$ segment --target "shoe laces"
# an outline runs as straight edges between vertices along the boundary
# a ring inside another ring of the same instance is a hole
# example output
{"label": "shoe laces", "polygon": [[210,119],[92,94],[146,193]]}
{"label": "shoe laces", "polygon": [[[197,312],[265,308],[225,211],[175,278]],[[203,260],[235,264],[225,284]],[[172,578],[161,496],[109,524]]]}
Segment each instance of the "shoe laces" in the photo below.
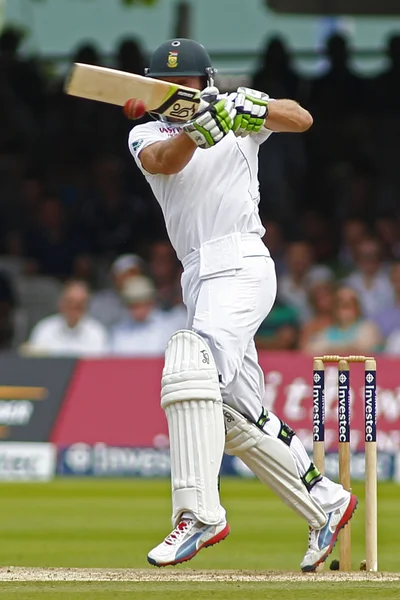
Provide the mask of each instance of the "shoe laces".
{"label": "shoe laces", "polygon": [[174,545],[183,537],[187,530],[189,526],[193,521],[192,519],[182,519],[176,527],[165,539],[165,543],[169,545]]}
{"label": "shoe laces", "polygon": [[310,527],[309,526],[308,543],[308,549],[311,550],[318,550],[318,546],[316,538],[316,531],[314,528]]}

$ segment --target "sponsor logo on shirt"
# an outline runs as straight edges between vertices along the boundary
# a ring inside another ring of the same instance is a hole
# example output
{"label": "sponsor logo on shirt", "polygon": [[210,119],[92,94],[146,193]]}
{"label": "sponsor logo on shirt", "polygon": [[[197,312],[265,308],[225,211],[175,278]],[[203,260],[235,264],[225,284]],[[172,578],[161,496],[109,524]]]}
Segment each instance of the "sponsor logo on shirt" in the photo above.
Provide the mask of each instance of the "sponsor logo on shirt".
{"label": "sponsor logo on shirt", "polygon": [[177,135],[180,133],[181,129],[177,127],[160,126],[159,129],[160,132],[166,134],[170,137],[172,137]]}
{"label": "sponsor logo on shirt", "polygon": [[145,139],[139,139],[141,140],[137,140],[133,142],[132,141],[131,147],[133,152],[137,153],[143,144],[144,140]]}

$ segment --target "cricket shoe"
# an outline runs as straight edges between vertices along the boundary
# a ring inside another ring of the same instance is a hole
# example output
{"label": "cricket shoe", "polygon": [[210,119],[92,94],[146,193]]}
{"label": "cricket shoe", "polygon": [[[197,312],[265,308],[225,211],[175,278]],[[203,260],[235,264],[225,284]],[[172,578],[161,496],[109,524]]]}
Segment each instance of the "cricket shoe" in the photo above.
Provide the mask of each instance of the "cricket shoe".
{"label": "cricket shoe", "polygon": [[230,531],[230,527],[225,520],[215,525],[207,525],[195,520],[188,518],[181,520],[175,529],[157,546],[149,552],[147,559],[150,564],[159,567],[178,564],[190,560],[202,549],[213,545],[225,539],[228,535]]}
{"label": "cricket shoe", "polygon": [[334,548],[339,532],[348,523],[357,507],[358,500],[356,496],[348,493],[348,498],[343,506],[327,514],[327,522],[322,528],[318,529],[310,528],[309,533],[308,549],[301,564],[301,570],[304,572],[312,572],[316,570],[317,566],[325,561]]}

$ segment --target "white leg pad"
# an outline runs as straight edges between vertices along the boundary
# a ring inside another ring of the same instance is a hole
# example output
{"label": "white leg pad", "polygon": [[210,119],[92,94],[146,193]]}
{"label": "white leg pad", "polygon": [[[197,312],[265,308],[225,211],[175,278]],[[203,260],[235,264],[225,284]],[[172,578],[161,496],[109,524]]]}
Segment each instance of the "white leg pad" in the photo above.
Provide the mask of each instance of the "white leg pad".
{"label": "white leg pad", "polygon": [[311,527],[318,529],[325,525],[328,516],[307,491],[299,476],[295,462],[288,446],[280,440],[267,434],[232,408],[224,404],[223,408],[225,423],[226,435],[225,452],[230,455],[234,455],[240,458],[262,482],[268,486],[280,499],[300,516],[305,519]]}
{"label": "white leg pad", "polygon": [[222,403],[217,370],[210,350],[203,338],[191,331],[182,330],[174,334],[167,347],[162,378],[161,406],[165,411],[168,423],[170,442],[172,495],[172,523],[175,527],[184,511],[192,512],[199,521],[210,525],[220,523],[223,512],[219,499],[218,478],[225,443]]}

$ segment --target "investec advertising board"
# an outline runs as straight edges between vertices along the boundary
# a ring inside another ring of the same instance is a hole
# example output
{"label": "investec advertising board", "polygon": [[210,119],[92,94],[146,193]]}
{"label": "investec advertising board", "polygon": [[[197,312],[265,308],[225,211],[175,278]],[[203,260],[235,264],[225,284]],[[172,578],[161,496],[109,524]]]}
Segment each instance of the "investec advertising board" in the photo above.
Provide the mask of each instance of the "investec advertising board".
{"label": "investec advertising board", "polygon": [[[110,446],[103,443],[99,443],[92,446],[82,443],[77,443],[65,448],[61,448],[58,457],[57,474],[71,476],[123,477],[127,476],[136,477],[170,477],[170,459],[169,448],[138,448]],[[240,460],[231,456],[224,456],[221,471],[221,475],[235,475],[252,476],[252,474]]]}
{"label": "investec advertising board", "polygon": [[13,355],[1,355],[0,362],[0,440],[12,441],[48,442],[61,406],[76,363],[75,359],[24,358]]}
{"label": "investec advertising board", "polygon": [[[63,476],[86,477],[140,477],[149,478],[170,476],[170,457],[168,449],[148,448],[137,448],[118,446],[112,446],[102,443],[91,445],[83,443],[77,443],[64,448],[60,448],[58,453],[57,474]],[[400,464],[395,454],[379,453],[377,467],[378,479],[384,481],[394,479],[400,481]],[[253,477],[252,472],[236,457],[224,455],[221,470],[221,475],[248,477]],[[351,471],[353,480],[363,480],[365,472],[365,462],[363,453],[355,453],[352,458]],[[325,474],[332,479],[338,480],[338,453],[329,453],[326,457]]]}
{"label": "investec advertising board", "polygon": [[76,361],[69,359],[30,359],[4,354],[0,359],[0,481],[46,481],[54,477],[56,462],[56,447],[48,442],[52,429],[60,410]]}
{"label": "investec advertising board", "polygon": [[[163,359],[104,359],[76,361],[71,359],[30,359],[4,355],[0,359],[0,433],[2,440],[16,442],[53,442],[58,449],[58,472],[64,475],[125,476],[163,476],[169,473],[168,434],[165,416],[160,407],[160,385]],[[261,352],[260,361],[265,374],[266,387],[264,404],[292,426],[304,443],[308,451],[312,452],[312,359],[296,353],[273,353]],[[399,477],[398,457],[400,453],[400,387],[398,379],[399,361],[377,356],[378,466],[378,475],[382,479]],[[364,422],[363,383],[363,365],[353,365],[350,374],[351,399],[350,420],[351,447],[354,454],[353,471],[355,478],[363,477]],[[326,366],[326,422],[327,473],[337,475],[337,369],[333,366]],[[223,473],[246,475],[246,471],[240,462],[225,457]],[[8,466],[17,465],[19,459],[7,454]]]}
{"label": "investec advertising board", "polygon": [[[79,362],[66,395],[62,410],[52,431],[51,440],[63,448],[79,441],[92,445],[101,442],[111,446],[140,447],[164,447],[167,442],[167,423],[160,405],[160,384],[163,360],[115,360],[105,359]],[[265,374],[266,391],[263,404],[292,426],[308,449],[312,450],[312,359],[296,353],[271,353],[261,352],[260,362]],[[400,361],[377,357],[377,390],[378,450],[390,453],[400,452],[400,383],[398,377]],[[363,365],[355,364],[350,373],[350,438],[353,451],[362,452],[364,447],[364,432]],[[337,451],[338,428],[337,421],[338,404],[337,383],[337,369],[333,366],[327,366],[325,378],[325,434],[327,451]]]}
{"label": "investec advertising board", "polygon": [[54,477],[57,457],[57,449],[52,443],[30,442],[2,442],[0,445],[0,480],[5,481],[47,481]]}
{"label": "investec advertising board", "polygon": [[[168,446],[167,425],[164,414],[160,407],[160,383],[163,360],[104,360],[80,361],[77,367],[60,415],[50,439],[61,449],[58,466],[59,472],[65,474],[94,474],[98,475],[135,474],[156,476],[165,474],[167,467],[165,450]],[[312,359],[296,353],[260,353],[260,361],[265,374],[266,388],[264,404],[292,426],[304,443],[308,451],[312,452]],[[393,360],[378,358],[378,443],[379,453],[378,472],[381,479],[393,478],[399,471],[397,459],[400,451],[400,387],[397,379],[398,363]],[[351,446],[354,453],[353,474],[356,479],[364,476],[363,456],[364,442],[363,366],[355,365],[350,374],[351,396]],[[337,454],[337,369],[329,366],[326,370],[326,448],[332,454],[327,457],[327,473],[337,476],[338,465]],[[230,462],[226,457],[223,472],[234,474],[246,474],[241,465]],[[78,450],[86,455],[82,460],[87,466],[78,473],[76,467]]]}

